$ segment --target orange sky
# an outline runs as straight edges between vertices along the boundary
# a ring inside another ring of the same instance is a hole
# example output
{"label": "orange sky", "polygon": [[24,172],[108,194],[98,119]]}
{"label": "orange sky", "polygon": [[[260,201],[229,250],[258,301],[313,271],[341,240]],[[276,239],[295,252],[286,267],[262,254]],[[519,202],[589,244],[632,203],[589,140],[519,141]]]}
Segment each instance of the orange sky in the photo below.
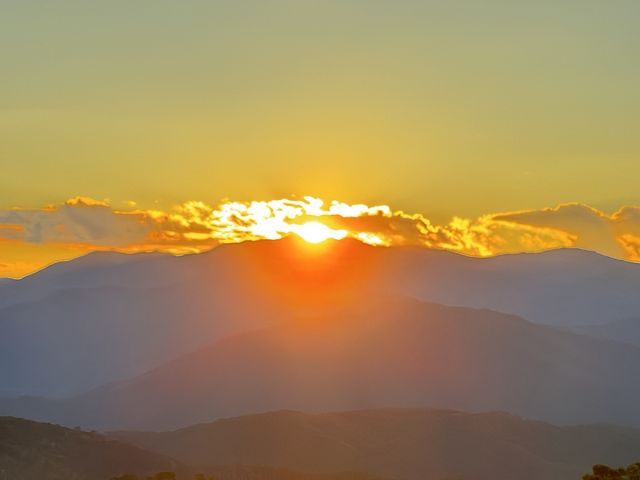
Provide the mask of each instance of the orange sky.
{"label": "orange sky", "polygon": [[127,208],[115,208],[107,201],[75,196],[62,203],[37,209],[11,209],[0,211],[0,276],[17,278],[31,273],[53,262],[73,258],[94,250],[112,250],[130,253],[145,251],[159,251],[177,254],[202,252],[222,243],[281,238],[288,235],[307,235],[310,222],[318,222],[326,227],[325,236],[336,238],[351,237],[372,245],[383,247],[410,245],[449,250],[469,255],[486,256],[517,252],[531,252],[564,247],[577,247],[592,250],[621,259],[640,261],[640,207],[624,206],[612,213],[606,213],[584,204],[572,203],[544,209],[486,214],[476,218],[453,217],[449,222],[439,224],[418,213],[396,210],[387,205],[350,204],[311,197],[245,202],[226,201],[214,206],[198,201],[186,202],[167,210],[141,209],[131,205]]}
{"label": "orange sky", "polygon": [[383,245],[416,244],[481,256],[575,245],[629,260],[639,259],[638,219],[640,164],[640,63],[635,60],[640,42],[640,2],[588,0],[578,2],[432,1],[425,0],[365,1],[218,0],[214,2],[157,0],[150,2],[17,2],[3,7],[0,28],[3,68],[0,95],[0,276],[20,277],[52,262],[95,250],[195,252],[228,240],[277,237],[299,229],[287,220],[260,217],[263,203],[245,205],[253,200],[302,199],[306,194],[347,204],[389,205],[375,212],[321,214],[325,223],[367,242]]}

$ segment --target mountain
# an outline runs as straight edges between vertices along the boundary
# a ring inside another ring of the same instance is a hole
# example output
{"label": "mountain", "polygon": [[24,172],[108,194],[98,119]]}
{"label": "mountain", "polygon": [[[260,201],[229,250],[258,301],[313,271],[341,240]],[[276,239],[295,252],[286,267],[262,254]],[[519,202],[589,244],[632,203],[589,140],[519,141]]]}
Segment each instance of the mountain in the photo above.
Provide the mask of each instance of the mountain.
{"label": "mountain", "polygon": [[633,345],[640,347],[640,316],[633,318],[627,318],[600,325],[575,326],[571,330],[577,332],[600,338],[608,339]]}
{"label": "mountain", "polygon": [[528,480],[576,480],[595,463],[625,464],[638,460],[640,449],[640,430],[602,425],[562,427],[524,419],[505,413],[471,414],[445,410],[419,409],[381,409],[338,413],[308,414],[291,411],[282,411],[225,419],[168,432],[113,432],[110,437],[153,451],[178,458],[185,463],[204,465],[216,462],[280,466],[312,472],[355,469],[407,480],[451,478],[481,480],[511,479]]}
{"label": "mountain", "polygon": [[557,330],[551,327],[534,324],[514,316],[489,311],[422,303],[414,300],[393,298],[375,300],[371,298],[344,305],[335,305],[322,312],[299,317],[272,327],[230,336],[129,380],[112,383],[69,399],[52,402],[35,399],[22,399],[0,402],[0,412],[59,423],[99,429],[162,429],[175,428],[216,418],[279,409],[314,411],[361,409],[391,406],[435,406],[471,411],[502,410],[557,423],[609,422],[640,425],[640,410],[636,407],[640,392],[640,348]]}
{"label": "mountain", "polygon": [[147,475],[162,472],[175,472],[179,479],[193,479],[195,472],[201,472],[208,476],[213,475],[218,480],[385,480],[379,476],[350,471],[318,473],[306,473],[275,466],[243,464],[210,465],[203,468],[187,467],[184,462],[179,462],[159,453],[153,453],[121,441],[99,434],[11,417],[0,417],[0,480],[107,480],[115,476],[130,474],[143,478]]}
{"label": "mountain", "polygon": [[291,239],[223,245],[205,253],[178,257],[161,254],[122,254],[99,251],[69,262],[60,262],[21,280],[0,283],[0,396],[35,395],[67,397],[107,383],[134,376],[226,336],[251,329],[271,326],[305,312],[312,312],[324,304],[388,292],[451,305],[485,308],[516,314],[535,322],[569,326],[605,323],[613,319],[637,315],[640,310],[640,265],[620,261],[582,250],[559,250],[536,254],[520,254],[481,259],[421,248],[374,248],[349,239],[313,247]]}
{"label": "mountain", "polygon": [[577,249],[560,249],[537,253],[513,254],[484,258],[467,257],[453,253],[415,248],[391,249],[380,278],[395,291],[424,300],[451,305],[490,309],[518,315],[536,323],[565,326],[601,324],[617,319],[637,315],[640,310],[640,264],[613,259],[593,252]]}
{"label": "mountain", "polygon": [[7,283],[0,283],[0,308],[10,305],[38,300],[59,289],[110,286],[117,285],[125,287],[133,287],[137,285],[152,286],[160,286],[170,284],[171,280],[164,277],[161,272],[167,272],[167,265],[173,262],[177,257],[159,253],[140,253],[131,255],[112,252],[93,252],[84,256],[68,261],[64,261],[53,264],[37,272],[19,280],[5,279]]}
{"label": "mountain", "polygon": [[270,306],[245,297],[230,268],[224,266],[224,261],[209,265],[216,255],[198,258],[201,270],[207,269],[207,282],[198,280],[198,274],[190,276],[187,260],[164,255],[126,255],[101,253],[53,266],[38,274],[13,283],[6,293],[0,287],[0,298],[5,305],[0,311],[0,394],[5,396],[30,395],[65,396],[85,391],[108,382],[138,374],[227,334],[263,325],[270,320]]}
{"label": "mountain", "polygon": [[181,463],[160,454],[148,452],[141,449],[101,435],[12,417],[0,417],[0,479],[5,480],[106,480],[114,476],[129,473],[142,475],[165,471],[174,471],[185,476],[191,471]]}

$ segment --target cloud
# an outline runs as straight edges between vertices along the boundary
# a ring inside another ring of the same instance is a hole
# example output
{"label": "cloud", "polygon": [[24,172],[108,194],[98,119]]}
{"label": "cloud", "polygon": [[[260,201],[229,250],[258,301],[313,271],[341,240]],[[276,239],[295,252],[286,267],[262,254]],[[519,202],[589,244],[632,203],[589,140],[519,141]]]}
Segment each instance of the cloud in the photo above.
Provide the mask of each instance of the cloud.
{"label": "cloud", "polygon": [[65,205],[76,206],[98,206],[109,207],[110,205],[108,199],[102,200],[97,200],[90,197],[81,196],[78,196],[67,199],[64,203]]}
{"label": "cloud", "polygon": [[527,226],[538,229],[545,228],[554,230],[568,235],[573,239],[572,246],[593,250],[610,256],[632,260],[638,260],[637,240],[640,236],[640,206],[624,206],[612,214],[608,214],[585,204],[575,203],[568,203],[556,207],[510,213],[494,216],[494,219],[516,225]]}
{"label": "cloud", "polygon": [[[201,201],[191,201],[178,205],[167,211],[138,209],[135,202],[127,202],[128,210],[114,209],[108,200],[98,200],[87,197],[74,197],[60,204],[38,209],[15,209],[0,211],[0,240],[29,244],[62,245],[79,253],[95,250],[115,250],[124,252],[161,251],[178,254],[204,251],[222,243],[281,238],[299,230],[300,225],[312,219],[321,221],[330,228],[346,231],[348,236],[373,245],[392,246],[410,245],[442,249],[478,256],[488,256],[506,253],[538,251],[564,247],[580,247],[627,260],[640,261],[640,206],[624,206],[611,215],[585,204],[570,203],[548,208],[489,214],[473,219],[454,217],[448,224],[434,224],[426,216],[392,209],[386,205],[348,204],[336,201],[326,202],[313,197],[245,202],[225,201],[215,207]],[[11,271],[11,265],[4,265],[2,271]]]}
{"label": "cloud", "polygon": [[47,242],[66,243],[88,243],[100,246],[122,246],[132,243],[142,241],[149,227],[146,223],[144,217],[133,214],[121,214],[113,211],[109,206],[97,203],[91,204],[80,202],[65,203],[61,205],[37,210],[25,210],[17,209],[0,212],[0,224],[19,226],[11,230],[3,229],[1,234],[9,238],[18,239],[31,243],[43,243]]}
{"label": "cloud", "polygon": [[[40,209],[13,209],[0,212],[0,238],[21,241],[28,243],[51,243],[83,246],[87,249],[113,249],[126,251],[163,250],[175,253],[183,253],[208,248],[218,243],[212,239],[207,223],[211,213],[211,208],[199,202],[188,202],[169,212],[153,210],[141,210],[121,211],[113,209],[106,201],[100,201],[85,197],[74,197],[59,205],[53,205]],[[202,237],[197,235],[204,232]]]}
{"label": "cloud", "polygon": [[620,244],[626,253],[626,258],[630,260],[640,262],[640,236],[629,234],[622,234],[618,239]]}

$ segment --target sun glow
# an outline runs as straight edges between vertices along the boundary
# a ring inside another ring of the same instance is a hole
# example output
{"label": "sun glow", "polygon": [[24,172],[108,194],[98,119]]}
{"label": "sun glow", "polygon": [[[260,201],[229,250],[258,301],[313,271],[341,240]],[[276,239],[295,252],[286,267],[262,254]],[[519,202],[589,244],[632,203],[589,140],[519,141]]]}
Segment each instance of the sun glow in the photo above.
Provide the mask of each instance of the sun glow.
{"label": "sun glow", "polygon": [[345,238],[349,233],[345,230],[335,230],[328,227],[322,223],[315,221],[311,221],[301,225],[293,226],[292,231],[306,241],[306,242],[315,244],[320,243],[330,238],[332,239],[339,240]]}
{"label": "sun glow", "polygon": [[376,226],[393,218],[394,214],[387,205],[368,206],[363,204],[348,204],[336,201],[326,203],[322,200],[311,196],[307,196],[302,199],[285,199],[266,201],[236,202],[226,202],[211,211],[204,227],[208,230],[210,236],[222,243],[230,243],[251,240],[269,239],[273,240],[296,234],[309,243],[320,243],[328,239],[340,240],[348,237],[357,239],[364,243],[377,246],[389,246],[393,240]]}

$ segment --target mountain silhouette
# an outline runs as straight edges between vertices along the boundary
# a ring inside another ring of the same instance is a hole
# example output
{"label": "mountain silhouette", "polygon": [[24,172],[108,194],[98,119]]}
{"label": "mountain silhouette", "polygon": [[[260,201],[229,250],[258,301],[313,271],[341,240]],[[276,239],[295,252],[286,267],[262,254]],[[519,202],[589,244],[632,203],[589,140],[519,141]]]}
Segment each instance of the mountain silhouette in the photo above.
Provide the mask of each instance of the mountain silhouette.
{"label": "mountain silhouette", "polygon": [[36,395],[68,397],[107,383],[135,376],[228,335],[274,325],[304,312],[312,313],[327,304],[361,301],[364,295],[374,299],[382,293],[410,296],[421,300],[514,313],[534,322],[570,327],[599,324],[635,315],[640,311],[640,266],[580,250],[559,250],[536,254],[521,254],[482,259],[422,248],[374,248],[352,240],[328,241],[316,250],[291,238],[277,241],[262,241],[220,246],[207,253],[177,257],[161,254],[122,254],[107,252],[94,253],[72,261],[58,263],[21,280],[0,283],[0,396]]}

